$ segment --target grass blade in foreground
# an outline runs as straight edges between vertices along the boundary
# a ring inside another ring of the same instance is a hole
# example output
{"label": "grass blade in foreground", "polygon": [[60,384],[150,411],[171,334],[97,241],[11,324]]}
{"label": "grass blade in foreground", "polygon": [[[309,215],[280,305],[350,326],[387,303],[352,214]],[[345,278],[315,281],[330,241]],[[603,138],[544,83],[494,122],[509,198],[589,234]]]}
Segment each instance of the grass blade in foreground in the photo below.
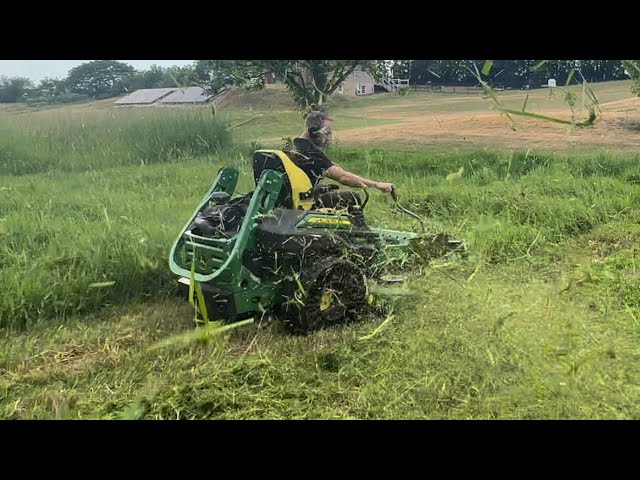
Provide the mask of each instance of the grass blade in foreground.
{"label": "grass blade in foreground", "polygon": [[489,75],[491,69],[493,65],[493,60],[486,60],[484,66],[482,70],[482,74],[487,75]]}
{"label": "grass blade in foreground", "polygon": [[238,322],[224,325],[219,322],[212,322],[195,330],[189,330],[183,333],[163,340],[149,347],[146,351],[151,352],[164,348],[171,347],[184,347],[195,342],[206,342],[212,337],[231,330],[253,323],[254,319],[249,319]]}

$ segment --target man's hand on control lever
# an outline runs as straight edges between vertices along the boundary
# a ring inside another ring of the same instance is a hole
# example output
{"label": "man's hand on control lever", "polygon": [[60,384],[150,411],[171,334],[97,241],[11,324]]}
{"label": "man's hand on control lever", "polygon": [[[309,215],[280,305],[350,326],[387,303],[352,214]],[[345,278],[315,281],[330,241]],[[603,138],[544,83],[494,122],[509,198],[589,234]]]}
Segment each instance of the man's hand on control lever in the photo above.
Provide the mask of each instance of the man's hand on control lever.
{"label": "man's hand on control lever", "polygon": [[384,192],[389,193],[394,193],[396,188],[395,184],[391,183],[383,182],[376,182],[375,187],[376,188]]}
{"label": "man's hand on control lever", "polygon": [[348,186],[366,188],[375,188],[382,191],[391,193],[396,189],[395,184],[386,182],[377,182],[360,176],[347,171],[337,165],[333,165],[326,171],[326,175],[330,178],[344,185]]}

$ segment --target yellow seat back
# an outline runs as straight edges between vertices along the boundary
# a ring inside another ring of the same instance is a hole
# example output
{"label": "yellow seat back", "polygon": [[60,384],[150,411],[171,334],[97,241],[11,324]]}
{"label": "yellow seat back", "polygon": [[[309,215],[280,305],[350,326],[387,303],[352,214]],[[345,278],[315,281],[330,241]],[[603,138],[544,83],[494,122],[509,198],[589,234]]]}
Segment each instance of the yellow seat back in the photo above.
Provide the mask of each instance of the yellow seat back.
{"label": "yellow seat back", "polygon": [[[267,156],[270,160],[279,159],[283,170],[287,175],[289,184],[284,187],[290,189],[293,208],[296,209],[310,210],[313,206],[314,201],[312,197],[308,198],[304,198],[304,194],[308,194],[312,188],[312,184],[307,174],[290,159],[286,153],[280,150],[268,150],[265,149],[254,152],[254,176],[257,183],[263,169],[272,169],[281,170],[272,162],[267,163],[264,159]],[[256,158],[263,159],[260,165],[256,165]],[[257,167],[261,171],[256,171]]]}

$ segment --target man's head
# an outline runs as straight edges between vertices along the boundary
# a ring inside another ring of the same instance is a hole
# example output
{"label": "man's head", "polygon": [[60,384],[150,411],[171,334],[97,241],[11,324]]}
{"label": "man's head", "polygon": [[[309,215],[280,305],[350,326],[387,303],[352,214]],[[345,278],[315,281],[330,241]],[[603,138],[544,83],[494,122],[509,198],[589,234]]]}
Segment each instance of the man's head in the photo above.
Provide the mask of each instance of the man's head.
{"label": "man's head", "polygon": [[314,111],[307,116],[305,124],[306,128],[303,136],[309,140],[318,148],[324,148],[327,144],[331,142],[332,134],[333,118],[324,112]]}

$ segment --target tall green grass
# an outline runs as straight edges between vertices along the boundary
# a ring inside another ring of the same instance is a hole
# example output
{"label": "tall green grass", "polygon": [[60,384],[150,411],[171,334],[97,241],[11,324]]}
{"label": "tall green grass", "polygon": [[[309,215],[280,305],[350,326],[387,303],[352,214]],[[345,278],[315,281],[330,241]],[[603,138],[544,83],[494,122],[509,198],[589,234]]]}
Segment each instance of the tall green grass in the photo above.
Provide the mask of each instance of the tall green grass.
{"label": "tall green grass", "polygon": [[[17,326],[52,321],[64,321],[68,317],[132,299],[154,298],[169,292],[175,286],[166,261],[172,243],[222,165],[233,163],[243,172],[240,188],[244,193],[252,189],[249,155],[239,150],[232,155],[173,164],[123,167],[68,175],[0,177],[0,274],[4,288],[0,293],[0,325]],[[633,157],[548,158],[523,155],[503,155],[480,152],[465,158],[443,155],[427,158],[401,152],[364,151],[357,159],[348,151],[336,151],[335,158],[344,167],[379,180],[393,181],[398,185],[402,204],[425,217],[432,228],[442,229],[467,240],[473,260],[491,263],[506,262],[550,254],[560,244],[607,222],[622,218],[640,205],[640,195],[635,184],[628,181],[636,170]],[[372,225],[415,230],[415,220],[398,214],[392,214],[390,197],[374,191],[366,215]],[[466,166],[461,175],[448,175]]]}
{"label": "tall green grass", "polygon": [[[377,180],[397,182],[402,203],[431,222],[432,227],[445,228],[467,240],[472,251],[491,263],[531,257],[532,251],[548,252],[565,240],[588,231],[597,226],[624,216],[640,206],[640,193],[636,185],[640,170],[640,159],[637,154],[628,156],[600,154],[592,156],[538,155],[522,152],[507,154],[480,151],[459,155],[413,153],[375,150],[367,152],[345,150],[334,152],[338,162]],[[381,222],[389,222],[387,213],[370,211],[370,216]],[[411,226],[411,220],[402,220],[404,226]]]}
{"label": "tall green grass", "polygon": [[213,116],[211,110],[199,109],[180,110],[170,109],[129,109],[108,111],[64,112],[50,111],[27,115],[0,115],[0,175],[19,175],[56,172],[78,172],[130,165],[148,165],[203,155],[212,155],[232,146],[232,135],[227,122],[223,119]]}
{"label": "tall green grass", "polygon": [[98,309],[105,305],[123,302],[129,299],[154,298],[169,292],[173,285],[167,259],[170,246],[216,175],[223,160],[192,161],[179,166],[124,167],[120,169],[67,175],[7,177],[0,177],[0,185],[11,185],[0,192],[0,280],[3,287],[0,291],[0,326],[25,326],[55,319],[61,321],[70,316]]}

